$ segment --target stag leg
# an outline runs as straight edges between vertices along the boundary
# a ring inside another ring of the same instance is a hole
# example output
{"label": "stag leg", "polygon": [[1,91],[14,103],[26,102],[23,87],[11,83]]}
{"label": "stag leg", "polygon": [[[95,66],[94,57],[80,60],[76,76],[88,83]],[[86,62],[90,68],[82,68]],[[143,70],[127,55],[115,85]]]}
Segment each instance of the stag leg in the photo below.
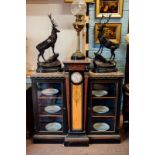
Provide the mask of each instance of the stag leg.
{"label": "stag leg", "polygon": [[102,46],[100,44],[100,47],[98,51],[97,50],[97,55],[100,51]]}
{"label": "stag leg", "polygon": [[39,59],[41,55],[41,53],[38,54],[38,60],[37,58],[38,62],[40,62]]}
{"label": "stag leg", "polygon": [[115,58],[115,53],[113,51],[113,61]]}
{"label": "stag leg", "polygon": [[46,61],[44,57],[44,50],[39,50],[38,59],[37,58],[38,62],[40,62],[39,59],[41,55],[43,59],[46,63]]}
{"label": "stag leg", "polygon": [[101,55],[103,51],[104,46],[102,46],[100,54]]}
{"label": "stag leg", "polygon": [[52,49],[54,56],[55,54],[54,47],[55,47],[53,44]]}
{"label": "stag leg", "polygon": [[44,54],[42,54],[42,57],[44,61],[45,63],[46,61],[44,57]]}
{"label": "stag leg", "polygon": [[111,49],[111,55],[110,60],[114,60],[115,58],[115,51],[114,53],[115,49]]}

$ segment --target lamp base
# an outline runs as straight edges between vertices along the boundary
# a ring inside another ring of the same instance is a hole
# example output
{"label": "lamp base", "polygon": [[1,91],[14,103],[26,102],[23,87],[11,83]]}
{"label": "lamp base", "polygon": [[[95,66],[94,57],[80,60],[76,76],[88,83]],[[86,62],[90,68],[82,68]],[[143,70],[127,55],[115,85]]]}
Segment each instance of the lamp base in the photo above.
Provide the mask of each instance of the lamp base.
{"label": "lamp base", "polygon": [[85,59],[85,58],[84,54],[79,51],[78,51],[74,53],[73,53],[71,57],[71,60],[81,60]]}

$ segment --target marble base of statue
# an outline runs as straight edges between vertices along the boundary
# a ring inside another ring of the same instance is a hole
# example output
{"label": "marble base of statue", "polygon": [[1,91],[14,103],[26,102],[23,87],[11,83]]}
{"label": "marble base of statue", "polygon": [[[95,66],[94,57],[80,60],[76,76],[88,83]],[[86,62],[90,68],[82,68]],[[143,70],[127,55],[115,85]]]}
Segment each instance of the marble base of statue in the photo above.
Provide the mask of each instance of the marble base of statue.
{"label": "marble base of statue", "polygon": [[116,72],[118,69],[116,67],[116,62],[113,60],[108,60],[103,57],[104,56],[98,55],[96,54],[94,60],[93,59],[94,67],[92,70],[93,72],[100,73],[112,72]]}
{"label": "marble base of statue", "polygon": [[37,65],[37,70],[35,71],[42,73],[53,72],[62,71],[61,62],[57,59],[59,55],[60,54],[54,54],[54,55],[49,58],[49,59],[44,62],[38,62]]}

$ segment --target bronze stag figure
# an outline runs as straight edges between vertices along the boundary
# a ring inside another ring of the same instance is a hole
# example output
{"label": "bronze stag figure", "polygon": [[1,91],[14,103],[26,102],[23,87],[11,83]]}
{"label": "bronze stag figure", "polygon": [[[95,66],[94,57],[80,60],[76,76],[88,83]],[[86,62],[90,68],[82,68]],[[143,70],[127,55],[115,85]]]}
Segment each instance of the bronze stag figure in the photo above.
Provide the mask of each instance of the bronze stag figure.
{"label": "bronze stag figure", "polygon": [[[111,17],[110,15],[108,19],[108,20],[100,26],[99,27],[98,32],[99,30],[98,37],[98,38],[100,45],[99,49],[96,54],[99,55],[101,55],[103,51],[104,46],[105,47],[109,49],[110,49],[111,54],[110,61],[115,59],[115,51],[119,46],[119,45],[113,42],[106,38],[105,34],[105,30],[106,26],[105,26],[109,21]],[[100,21],[101,24],[101,20],[102,20],[104,16],[103,15]]]}
{"label": "bronze stag figure", "polygon": [[38,57],[38,62],[40,62],[39,60],[40,56],[42,57],[45,62],[46,62],[45,57],[44,59],[44,54],[45,50],[49,48],[50,47],[51,47],[54,55],[55,55],[55,51],[54,51],[56,40],[57,42],[57,33],[60,32],[56,27],[57,27],[57,26],[54,21],[54,18],[53,20],[51,15],[48,15],[48,16],[50,20],[52,25],[52,29],[51,34],[46,40],[38,44],[36,47],[39,52]]}
{"label": "bronze stag figure", "polygon": [[[60,32],[56,27],[58,26],[56,25],[54,20],[51,15],[48,15],[48,16],[50,20],[52,25],[52,29],[51,34],[47,39],[37,45],[36,47],[39,52],[38,57],[37,70],[35,71],[40,72],[53,72],[62,71],[62,67],[61,63],[58,58],[59,54],[60,53],[55,53],[55,44],[57,40],[57,33]],[[51,56],[47,59],[44,58],[44,54],[46,49],[49,49],[47,48],[52,48],[53,55]],[[42,62],[41,63],[39,58],[40,58],[41,56],[44,61]]]}
{"label": "bronze stag figure", "polygon": [[[110,15],[106,22],[100,25],[102,26],[99,26],[98,31],[99,31],[98,36],[97,35],[100,45],[100,46],[98,50],[95,54],[95,57],[93,61],[94,65],[95,72],[108,72],[115,71],[117,70],[116,66],[116,62],[114,61],[115,57],[115,51],[119,46],[119,45],[113,42],[108,39],[107,38],[105,34],[106,28],[105,30],[106,26],[106,25],[109,21],[111,17],[111,15]],[[109,59],[110,60],[108,60],[102,56],[103,48],[105,47],[109,49],[110,49],[111,55]],[[102,17],[100,21],[100,24],[104,16],[102,14]]]}

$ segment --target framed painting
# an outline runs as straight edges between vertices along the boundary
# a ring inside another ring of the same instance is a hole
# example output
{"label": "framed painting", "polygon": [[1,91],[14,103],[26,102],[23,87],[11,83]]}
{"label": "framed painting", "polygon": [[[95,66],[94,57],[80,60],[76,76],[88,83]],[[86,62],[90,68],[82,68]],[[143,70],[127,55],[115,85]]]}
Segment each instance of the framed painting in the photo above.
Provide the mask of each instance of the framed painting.
{"label": "framed painting", "polygon": [[101,18],[103,14],[105,17],[109,17],[110,13],[111,15],[111,17],[114,18],[118,18],[122,17],[123,5],[123,0],[96,0],[96,16],[97,18]]}
{"label": "framed painting", "polygon": [[[88,3],[92,3],[96,0],[85,0],[87,4]],[[73,0],[64,0],[64,2],[69,3],[73,2]]]}
{"label": "framed painting", "polygon": [[[119,44],[121,39],[121,23],[109,23],[105,24],[105,31],[103,35],[105,35],[106,38],[115,43]],[[94,38],[95,44],[99,44],[98,35],[99,31],[98,30],[100,25],[101,27],[102,23],[96,23],[95,26]]]}

